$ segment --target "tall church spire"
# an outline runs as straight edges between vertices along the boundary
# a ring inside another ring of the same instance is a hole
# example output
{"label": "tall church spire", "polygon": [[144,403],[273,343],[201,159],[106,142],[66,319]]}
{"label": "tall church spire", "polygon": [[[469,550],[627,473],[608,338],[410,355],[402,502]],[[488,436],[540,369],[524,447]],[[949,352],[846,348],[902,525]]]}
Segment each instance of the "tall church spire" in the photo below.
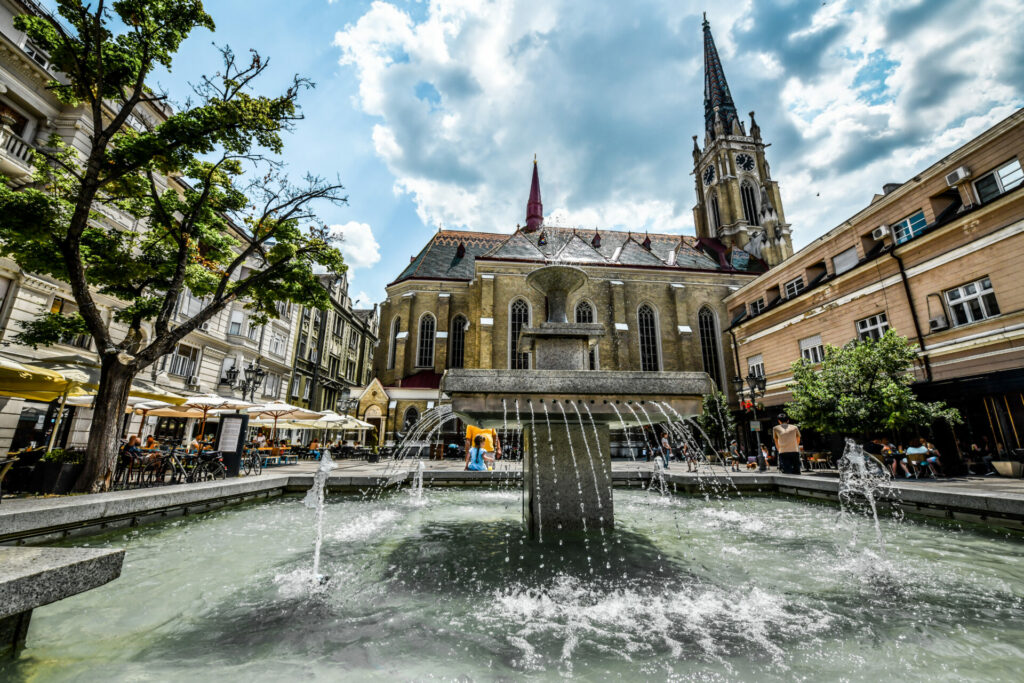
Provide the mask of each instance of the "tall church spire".
{"label": "tall church spire", "polygon": [[716,124],[720,122],[722,127],[718,130],[728,134],[732,132],[734,122],[738,122],[737,111],[731,95],[708,22],[705,14],[703,25],[705,76],[705,86],[704,99],[706,132],[710,140],[717,138]]}
{"label": "tall church spire", "polygon": [[525,232],[534,232],[540,228],[543,222],[543,211],[539,181],[537,161],[535,155],[530,192],[527,205]]}

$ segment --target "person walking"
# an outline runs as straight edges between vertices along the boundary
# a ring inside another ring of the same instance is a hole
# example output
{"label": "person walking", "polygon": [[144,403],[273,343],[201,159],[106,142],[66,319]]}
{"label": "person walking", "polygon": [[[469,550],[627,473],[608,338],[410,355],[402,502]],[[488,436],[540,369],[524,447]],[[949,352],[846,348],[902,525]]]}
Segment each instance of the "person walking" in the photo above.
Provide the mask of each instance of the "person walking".
{"label": "person walking", "polygon": [[664,463],[664,467],[667,469],[672,458],[672,448],[668,438],[667,432],[663,432],[661,439],[661,447]]}
{"label": "person walking", "polygon": [[800,448],[801,435],[798,427],[790,423],[788,415],[784,412],[778,414],[777,419],[778,424],[773,429],[773,439],[778,455],[778,464],[781,472],[791,474],[800,474],[801,469]]}

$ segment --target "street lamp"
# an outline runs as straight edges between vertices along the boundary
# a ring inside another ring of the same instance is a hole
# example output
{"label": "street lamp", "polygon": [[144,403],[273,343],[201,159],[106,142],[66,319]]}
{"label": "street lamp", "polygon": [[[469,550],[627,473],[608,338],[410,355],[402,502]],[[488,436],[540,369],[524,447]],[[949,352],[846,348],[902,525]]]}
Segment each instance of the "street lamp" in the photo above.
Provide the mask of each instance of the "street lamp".
{"label": "street lamp", "polygon": [[251,361],[242,372],[244,379],[239,380],[240,370],[234,365],[225,371],[225,381],[221,382],[227,384],[234,389],[241,390],[243,401],[248,394],[248,400],[253,401],[257,389],[262,385],[267,373],[263,368],[254,361]]}
{"label": "street lamp", "polygon": [[745,378],[738,377],[734,377],[732,381],[738,397],[742,403],[744,383],[745,383],[750,394],[753,417],[752,424],[757,422],[757,429],[755,430],[756,444],[756,456],[759,467],[762,471],[767,467],[761,455],[760,426],[757,413],[757,401],[759,397],[763,397],[766,392],[766,378],[759,374],[755,374],[752,369]]}
{"label": "street lamp", "polygon": [[351,394],[351,390],[348,386],[344,386],[340,391],[340,395],[337,402],[337,409],[339,413],[347,415],[351,410],[355,408],[358,403],[358,398],[352,397]]}

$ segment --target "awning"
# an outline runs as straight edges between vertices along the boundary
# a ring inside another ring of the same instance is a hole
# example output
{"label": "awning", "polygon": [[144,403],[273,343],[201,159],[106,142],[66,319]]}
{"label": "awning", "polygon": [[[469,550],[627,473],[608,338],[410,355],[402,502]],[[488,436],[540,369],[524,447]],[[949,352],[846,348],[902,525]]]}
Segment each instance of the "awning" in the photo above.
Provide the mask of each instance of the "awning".
{"label": "awning", "polygon": [[67,395],[72,396],[83,395],[87,392],[78,386],[76,382],[57,371],[44,367],[22,363],[0,355],[0,396],[26,399],[35,401],[50,402]]}
{"label": "awning", "polygon": [[[59,373],[90,393],[95,393],[98,389],[100,380],[101,368],[96,360],[67,356],[46,359],[41,359],[37,361],[39,365]],[[159,400],[174,404],[180,404],[186,401],[185,397],[168,390],[158,387],[155,383],[137,376],[133,381],[130,391],[130,395],[149,400]]]}

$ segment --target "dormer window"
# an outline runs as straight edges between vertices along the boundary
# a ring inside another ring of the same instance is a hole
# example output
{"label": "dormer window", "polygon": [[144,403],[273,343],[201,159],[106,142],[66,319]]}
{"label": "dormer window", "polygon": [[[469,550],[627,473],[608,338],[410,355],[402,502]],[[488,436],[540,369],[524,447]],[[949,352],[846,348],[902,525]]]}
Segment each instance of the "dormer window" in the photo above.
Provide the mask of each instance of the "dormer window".
{"label": "dormer window", "polygon": [[785,283],[784,288],[785,298],[789,299],[798,296],[805,288],[805,283],[803,277],[801,276]]}
{"label": "dormer window", "polygon": [[456,253],[456,258],[463,258],[466,252],[466,248],[464,243],[460,242],[458,245]]}
{"label": "dormer window", "polygon": [[601,238],[599,233],[595,232],[593,237],[591,243],[594,248],[600,248],[601,244]]}
{"label": "dormer window", "polygon": [[983,204],[1020,185],[1024,179],[1024,172],[1018,159],[1015,158],[997,169],[983,176],[973,183],[978,196],[979,201]]}
{"label": "dormer window", "polygon": [[901,244],[908,241],[921,234],[927,224],[923,211],[919,211],[892,225],[892,230],[896,244]]}
{"label": "dormer window", "polygon": [[764,297],[761,297],[751,302],[749,306],[751,316],[754,316],[758,314],[766,308],[766,303]]}

